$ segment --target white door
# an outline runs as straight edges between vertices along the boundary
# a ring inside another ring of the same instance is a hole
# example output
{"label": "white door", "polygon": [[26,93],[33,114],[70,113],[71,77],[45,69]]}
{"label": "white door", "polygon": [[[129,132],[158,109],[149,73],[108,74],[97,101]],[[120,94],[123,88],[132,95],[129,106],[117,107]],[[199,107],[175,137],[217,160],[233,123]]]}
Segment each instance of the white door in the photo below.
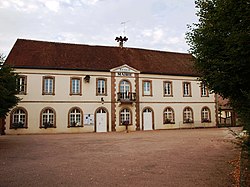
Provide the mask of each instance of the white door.
{"label": "white door", "polygon": [[107,118],[106,111],[105,111],[102,109],[100,109],[96,114],[96,132],[107,132]]}
{"label": "white door", "polygon": [[143,122],[144,130],[153,130],[152,125],[153,127],[152,122],[152,111],[148,109],[146,109],[145,111],[144,109],[143,116]]}

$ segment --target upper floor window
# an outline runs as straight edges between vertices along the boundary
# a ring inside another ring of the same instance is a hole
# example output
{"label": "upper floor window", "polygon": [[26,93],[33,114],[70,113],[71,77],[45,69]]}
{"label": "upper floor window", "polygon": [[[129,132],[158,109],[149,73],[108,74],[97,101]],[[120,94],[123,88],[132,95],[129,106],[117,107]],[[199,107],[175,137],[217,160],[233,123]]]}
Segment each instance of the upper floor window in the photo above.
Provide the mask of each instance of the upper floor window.
{"label": "upper floor window", "polygon": [[25,76],[19,76],[17,79],[17,88],[18,94],[26,94],[27,77]]}
{"label": "upper floor window", "polygon": [[46,108],[42,110],[41,115],[41,121],[40,128],[46,128],[44,129],[49,128],[56,127],[55,120],[55,111],[51,108]]}
{"label": "upper floor window", "polygon": [[174,110],[172,108],[168,107],[164,110],[164,124],[171,124],[175,123],[174,114]]}
{"label": "upper floor window", "polygon": [[183,96],[186,97],[191,97],[191,83],[189,82],[184,82],[183,85]]}
{"label": "upper floor window", "polygon": [[164,96],[173,96],[172,89],[172,82],[168,81],[164,81],[163,85],[164,84],[163,86],[164,88]]}
{"label": "upper floor window", "polygon": [[143,96],[152,96],[152,81],[143,81]]}
{"label": "upper floor window", "polygon": [[81,109],[77,108],[72,108],[69,112],[69,123],[68,127],[82,127],[83,125],[83,115]]}
{"label": "upper floor window", "polygon": [[96,83],[97,85],[96,95],[107,95],[107,82],[106,84],[107,80],[105,79],[97,79]]}
{"label": "upper floor window", "polygon": [[208,90],[205,83],[201,83],[201,96],[204,97],[208,97],[209,95]]}
{"label": "upper floor window", "polygon": [[70,81],[70,95],[81,95],[81,79],[79,78],[71,78]]}
{"label": "upper floor window", "polygon": [[43,95],[54,95],[55,93],[55,77],[49,77],[45,76],[47,77],[43,77]]}
{"label": "upper floor window", "polygon": [[129,81],[125,80],[122,80],[120,83],[120,98],[123,99],[130,99],[131,86]]}
{"label": "upper floor window", "polygon": [[201,111],[201,119],[202,123],[209,122],[211,122],[211,118],[210,109],[207,107],[203,107]]}
{"label": "upper floor window", "polygon": [[185,109],[184,107],[183,114],[183,119],[184,123],[193,123],[193,112],[192,108],[188,107],[186,107]]}
{"label": "upper floor window", "polygon": [[27,111],[23,108],[17,108],[13,110],[11,114],[11,123],[10,128],[15,128],[13,129],[22,128],[27,128]]}

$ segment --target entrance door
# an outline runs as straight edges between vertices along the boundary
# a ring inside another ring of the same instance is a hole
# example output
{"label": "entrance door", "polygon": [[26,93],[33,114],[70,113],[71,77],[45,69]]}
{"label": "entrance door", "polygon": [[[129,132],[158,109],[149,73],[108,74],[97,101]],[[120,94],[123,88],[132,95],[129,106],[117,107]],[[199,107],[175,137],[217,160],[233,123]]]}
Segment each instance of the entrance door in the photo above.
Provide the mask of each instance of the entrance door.
{"label": "entrance door", "polygon": [[105,110],[103,109],[101,109],[97,111],[96,116],[96,132],[107,132],[107,114]]}
{"label": "entrance door", "polygon": [[152,117],[152,110],[148,109],[145,109],[143,112],[143,128],[144,126],[143,130],[153,130],[153,127],[152,120],[153,122]]}

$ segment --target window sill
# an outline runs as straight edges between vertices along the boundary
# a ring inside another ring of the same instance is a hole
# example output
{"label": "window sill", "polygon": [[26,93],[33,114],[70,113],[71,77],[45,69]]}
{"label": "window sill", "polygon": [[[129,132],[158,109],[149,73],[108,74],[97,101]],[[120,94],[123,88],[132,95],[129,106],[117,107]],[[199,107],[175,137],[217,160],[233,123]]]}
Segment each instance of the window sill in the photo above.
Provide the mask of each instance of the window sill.
{"label": "window sill", "polygon": [[68,128],[74,128],[85,127],[82,125],[78,125],[74,126],[68,126]]}
{"label": "window sill", "polygon": [[55,94],[45,93],[44,93],[41,95],[48,96],[55,96]]}
{"label": "window sill", "polygon": [[175,122],[167,122],[169,123],[164,123],[164,125],[175,124]]}
{"label": "window sill", "polygon": [[13,130],[22,129],[27,129],[29,127],[10,127],[10,129],[15,129]]}
{"label": "window sill", "polygon": [[57,127],[40,127],[40,129],[50,129],[55,128]]}
{"label": "window sill", "polygon": [[123,124],[118,125],[121,126],[132,126],[134,124],[125,124],[127,125]]}
{"label": "window sill", "polygon": [[189,122],[183,122],[183,124],[193,124],[195,122],[191,121]]}
{"label": "window sill", "polygon": [[82,96],[82,94],[81,93],[73,94],[72,93],[68,95],[73,96]]}
{"label": "window sill", "polygon": [[97,93],[96,96],[107,96],[107,94],[101,94]]}

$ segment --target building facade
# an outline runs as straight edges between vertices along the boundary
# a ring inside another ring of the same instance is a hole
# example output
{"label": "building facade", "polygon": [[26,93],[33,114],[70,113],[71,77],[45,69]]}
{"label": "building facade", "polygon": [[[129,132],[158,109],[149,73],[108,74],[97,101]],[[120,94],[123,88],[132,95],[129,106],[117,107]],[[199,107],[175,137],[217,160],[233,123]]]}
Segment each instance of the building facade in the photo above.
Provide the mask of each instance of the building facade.
{"label": "building facade", "polygon": [[18,39],[6,60],[6,64],[11,65],[20,76],[17,82],[21,101],[9,114],[6,119],[6,134],[46,133],[62,133],[95,132],[123,131],[127,128],[131,131],[181,128],[208,127],[216,126],[216,106],[214,94],[209,93],[205,85],[198,81],[198,75],[193,69],[192,56],[188,54],[174,53],[140,49],[115,47],[93,46],[26,40]]}

